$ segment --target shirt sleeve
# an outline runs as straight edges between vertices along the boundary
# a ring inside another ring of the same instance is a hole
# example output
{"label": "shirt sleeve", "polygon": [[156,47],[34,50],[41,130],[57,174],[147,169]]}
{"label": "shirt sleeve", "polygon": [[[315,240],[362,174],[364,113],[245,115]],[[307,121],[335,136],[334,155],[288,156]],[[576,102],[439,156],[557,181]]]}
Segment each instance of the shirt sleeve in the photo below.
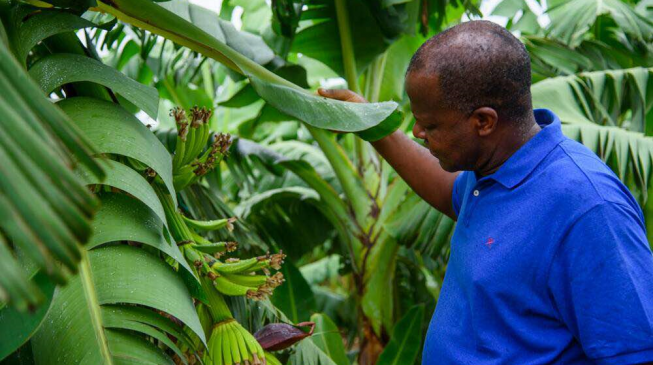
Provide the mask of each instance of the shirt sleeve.
{"label": "shirt sleeve", "polygon": [[464,171],[458,175],[455,180],[452,193],[452,203],[455,214],[458,216],[461,208],[465,189],[467,180],[467,176],[468,172]]}
{"label": "shirt sleeve", "polygon": [[604,202],[591,209],[575,222],[557,250],[549,275],[548,285],[553,302],[561,319],[581,345],[587,356],[599,364],[639,364],[653,360],[653,257],[647,240],[644,226],[637,209],[626,205]]}

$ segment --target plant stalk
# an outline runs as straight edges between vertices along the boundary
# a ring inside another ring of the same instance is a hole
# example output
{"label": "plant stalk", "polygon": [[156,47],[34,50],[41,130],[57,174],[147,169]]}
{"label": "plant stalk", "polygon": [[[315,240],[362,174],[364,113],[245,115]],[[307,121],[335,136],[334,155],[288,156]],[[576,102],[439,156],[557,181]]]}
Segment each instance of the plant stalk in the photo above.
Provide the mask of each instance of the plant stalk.
{"label": "plant stalk", "polygon": [[371,204],[367,190],[362,186],[360,177],[353,165],[340,146],[333,140],[329,136],[326,131],[307,125],[305,125],[322,150],[334,170],[336,176],[340,182],[346,196],[354,213],[354,215],[359,225],[365,229],[369,223],[369,215]]}
{"label": "plant stalk", "polygon": [[255,62],[237,52],[227,45],[219,41],[191,23],[151,1],[147,0],[104,0],[107,2],[97,1],[97,10],[114,15],[120,20],[164,37],[201,54],[212,58],[239,73],[248,76],[253,75],[260,79],[285,86],[308,93],[309,92],[266,69]]}
{"label": "plant stalk", "polygon": [[377,57],[370,67],[371,72],[370,79],[370,86],[369,95],[367,95],[368,101],[375,103],[379,101],[380,91],[383,79],[383,76],[387,58],[387,51]]}
{"label": "plant stalk", "polygon": [[113,365],[113,359],[110,353],[106,336],[104,330],[100,306],[95,289],[95,285],[93,279],[92,271],[86,249],[81,248],[82,256],[79,268],[80,268],[79,274],[90,315],[92,324],[99,347],[101,356],[105,365]]}
{"label": "plant stalk", "polygon": [[[201,277],[201,274],[197,272],[194,265],[197,260],[202,261],[203,257],[193,248],[188,245],[182,245],[181,250],[185,258],[191,265],[200,279],[202,288],[206,294],[209,304],[208,308],[214,321],[219,322],[233,317],[223,297],[217,290],[211,280],[205,277]],[[167,192],[161,187],[155,185],[154,188],[163,206],[172,236],[177,242],[194,241],[190,230],[177,211],[171,198]]]}
{"label": "plant stalk", "polygon": [[345,78],[348,84],[348,87],[353,91],[360,94],[360,88],[358,84],[356,62],[349,23],[349,16],[345,0],[335,0],[336,13],[341,45],[343,66],[345,73]]}
{"label": "plant stalk", "polygon": [[224,299],[223,295],[219,293],[217,289],[213,287],[213,282],[206,278],[202,278],[201,282],[208,299],[209,303],[208,309],[215,323],[230,319],[234,318],[232,314]]}

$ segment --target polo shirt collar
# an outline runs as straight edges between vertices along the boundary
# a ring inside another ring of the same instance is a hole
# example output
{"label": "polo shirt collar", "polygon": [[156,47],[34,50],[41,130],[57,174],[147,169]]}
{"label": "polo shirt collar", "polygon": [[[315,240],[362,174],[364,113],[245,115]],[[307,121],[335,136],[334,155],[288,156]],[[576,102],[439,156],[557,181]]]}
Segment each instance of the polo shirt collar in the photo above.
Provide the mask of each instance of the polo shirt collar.
{"label": "polo shirt collar", "polygon": [[510,157],[496,172],[483,178],[495,180],[507,188],[511,189],[524,180],[539,164],[564,138],[562,132],[560,119],[551,111],[547,109],[535,109],[534,113],[536,121],[542,129],[533,137]]}

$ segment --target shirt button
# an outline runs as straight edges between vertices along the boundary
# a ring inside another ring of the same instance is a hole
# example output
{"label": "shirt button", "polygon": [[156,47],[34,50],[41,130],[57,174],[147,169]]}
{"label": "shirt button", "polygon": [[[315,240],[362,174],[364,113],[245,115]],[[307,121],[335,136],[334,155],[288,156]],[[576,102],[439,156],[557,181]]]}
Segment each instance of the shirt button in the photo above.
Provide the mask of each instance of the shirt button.
{"label": "shirt button", "polygon": [[473,193],[474,196],[478,197],[480,194],[479,190],[474,190]]}

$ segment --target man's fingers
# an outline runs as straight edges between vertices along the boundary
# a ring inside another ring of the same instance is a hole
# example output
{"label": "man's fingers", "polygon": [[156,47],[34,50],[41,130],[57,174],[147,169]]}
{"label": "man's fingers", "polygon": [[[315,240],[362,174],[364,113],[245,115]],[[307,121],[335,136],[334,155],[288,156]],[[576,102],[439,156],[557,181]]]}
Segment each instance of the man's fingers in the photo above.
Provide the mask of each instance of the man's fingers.
{"label": "man's fingers", "polygon": [[321,96],[342,101],[363,103],[367,102],[363,97],[355,93],[350,90],[336,89],[327,89],[319,88],[317,93]]}

